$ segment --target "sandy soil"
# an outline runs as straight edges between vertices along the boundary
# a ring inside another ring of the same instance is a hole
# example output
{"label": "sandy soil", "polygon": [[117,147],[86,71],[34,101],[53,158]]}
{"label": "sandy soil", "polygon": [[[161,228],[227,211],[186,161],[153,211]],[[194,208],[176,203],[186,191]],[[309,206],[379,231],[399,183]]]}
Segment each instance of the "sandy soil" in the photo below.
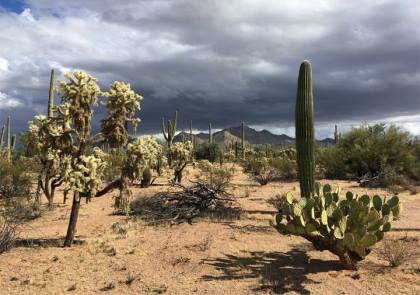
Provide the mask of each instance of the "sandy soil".
{"label": "sandy soil", "polygon": [[[298,192],[299,183],[273,183],[266,186],[260,186],[250,180],[246,175],[239,173],[233,181],[235,188],[233,192],[246,213],[238,220],[215,220],[204,218],[195,220],[192,225],[184,224],[173,226],[150,226],[139,220],[113,215],[113,194],[111,193],[82,206],[78,223],[77,236],[86,242],[71,248],[22,246],[0,255],[0,294],[97,294],[103,292],[107,294],[420,294],[420,261],[415,259],[397,268],[387,267],[387,263],[381,260],[375,251],[362,262],[358,271],[343,270],[336,257],[328,252],[317,252],[303,238],[280,235],[269,226],[272,215],[259,212],[275,210],[267,201],[270,197],[283,192],[292,191]],[[46,239],[58,239],[65,235],[71,205],[60,205],[58,208],[27,224],[21,233],[21,238]],[[393,231],[387,236],[420,238],[420,196],[403,193],[399,195],[404,206],[402,218],[394,224]],[[391,195],[385,191],[359,188],[355,182],[330,181],[334,186],[339,185],[343,191],[351,190],[358,193]],[[146,189],[133,189],[134,196],[149,196],[156,192],[167,189],[165,178],[159,178],[156,185]],[[56,201],[62,201],[59,194]]]}

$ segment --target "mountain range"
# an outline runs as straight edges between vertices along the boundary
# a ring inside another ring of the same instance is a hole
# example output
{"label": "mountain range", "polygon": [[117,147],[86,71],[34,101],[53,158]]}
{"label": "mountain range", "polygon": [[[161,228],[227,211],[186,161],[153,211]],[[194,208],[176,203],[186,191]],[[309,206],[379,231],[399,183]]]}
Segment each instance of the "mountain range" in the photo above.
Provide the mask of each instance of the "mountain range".
{"label": "mountain range", "polygon": [[[284,134],[278,135],[274,134],[267,130],[258,131],[248,126],[245,126],[245,139],[246,143],[253,145],[261,145],[268,144],[272,146],[279,147],[287,147],[295,144],[295,139],[289,136]],[[220,131],[213,133],[213,142],[219,145],[224,146],[229,144],[232,142],[241,142],[241,126],[226,128]],[[208,142],[209,133],[199,133],[194,135],[196,144],[200,144]],[[182,131],[174,137],[174,142],[180,142],[183,138],[188,139],[190,135],[188,132]],[[318,143],[325,145],[334,144],[334,140],[330,138],[326,138],[322,140],[317,140]]]}

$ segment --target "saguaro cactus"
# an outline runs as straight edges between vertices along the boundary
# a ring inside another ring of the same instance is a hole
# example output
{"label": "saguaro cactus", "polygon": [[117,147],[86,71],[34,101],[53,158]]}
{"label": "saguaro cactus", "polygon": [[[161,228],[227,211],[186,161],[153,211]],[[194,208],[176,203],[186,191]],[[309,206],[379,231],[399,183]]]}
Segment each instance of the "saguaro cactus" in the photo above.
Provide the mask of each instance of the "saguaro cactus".
{"label": "saguaro cactus", "polygon": [[298,169],[301,193],[302,197],[308,198],[312,196],[314,191],[314,123],[313,100],[312,77],[311,62],[304,60],[300,67],[298,80],[296,104],[295,122],[297,157]]}
{"label": "saguaro cactus", "polygon": [[50,84],[49,89],[48,106],[48,117],[53,117],[54,98],[54,69],[52,69],[50,75]]}
{"label": "saguaro cactus", "polygon": [[242,159],[245,160],[245,125],[243,121],[241,124],[241,141],[242,155]]}
{"label": "saguaro cactus", "polygon": [[16,145],[16,135],[12,135],[11,140],[11,150],[14,150]]}
{"label": "saguaro cactus", "polygon": [[11,133],[10,135],[11,121],[10,115],[7,120],[7,125],[6,123],[7,128],[6,132],[7,146],[7,159],[10,163],[11,159]]}
{"label": "saguaro cactus", "polygon": [[189,133],[190,137],[190,140],[193,145],[193,149],[194,147],[194,140],[192,130],[192,120],[190,120],[190,135]]}
{"label": "saguaro cactus", "polygon": [[208,126],[209,130],[209,144],[212,144],[213,142],[212,130],[212,126],[210,122],[209,124],[209,128]]}
{"label": "saguaro cactus", "polygon": [[334,138],[335,144],[338,144],[339,142],[339,137],[338,128],[336,124],[335,127]]}
{"label": "saguaro cactus", "polygon": [[[168,120],[167,132],[165,129],[165,120],[163,116],[162,119],[162,132],[165,139],[167,143],[168,147],[168,148],[170,151],[172,145],[173,139],[175,135],[177,127],[178,113],[178,111],[176,111],[174,121]],[[168,155],[168,162],[170,166],[171,164],[171,156],[169,151]]]}
{"label": "saguaro cactus", "polygon": [[1,130],[0,137],[0,150],[1,150],[4,144],[4,131],[5,127],[4,124]]}

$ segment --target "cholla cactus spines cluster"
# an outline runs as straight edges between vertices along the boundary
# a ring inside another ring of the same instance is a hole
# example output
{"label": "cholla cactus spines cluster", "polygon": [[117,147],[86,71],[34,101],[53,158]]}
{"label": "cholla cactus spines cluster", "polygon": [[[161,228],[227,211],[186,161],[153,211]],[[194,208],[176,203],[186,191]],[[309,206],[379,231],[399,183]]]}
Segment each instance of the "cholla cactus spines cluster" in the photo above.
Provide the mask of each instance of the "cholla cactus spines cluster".
{"label": "cholla cactus spines cluster", "polygon": [[140,103],[143,97],[133,91],[130,84],[117,81],[111,85],[110,90],[105,94],[108,98],[106,104],[109,116],[106,120],[102,120],[102,131],[106,140],[110,145],[115,147],[125,145],[128,140],[127,124],[129,123],[136,129],[140,120],[134,117],[137,110],[140,110]]}
{"label": "cholla cactus spines cluster", "polygon": [[369,248],[384,238],[384,233],[391,229],[391,221],[399,217],[401,209],[399,199],[396,195],[387,200],[376,195],[372,197],[365,195],[359,196],[347,191],[345,200],[339,198],[340,189],[333,190],[328,184],[322,187],[316,182],[315,195],[311,198],[295,199],[291,193],[282,196],[280,208],[280,212],[276,217],[276,229],[282,234],[289,234],[301,236],[312,242],[317,250],[328,250],[339,256],[341,261],[349,268],[354,269],[358,260],[362,259],[370,252]]}
{"label": "cholla cactus spines cluster", "polygon": [[162,147],[157,141],[154,137],[148,136],[147,137],[141,138],[127,145],[127,155],[129,164],[132,168],[131,177],[133,180],[139,178],[143,170],[147,168],[153,168],[158,166],[159,158],[162,157],[163,152]]}
{"label": "cholla cactus spines cluster", "polygon": [[66,125],[61,122],[68,119],[63,116],[63,121],[58,118],[50,118],[44,115],[36,115],[33,121],[29,121],[29,131],[32,135],[35,140],[34,146],[36,146],[38,152],[38,156],[42,158],[46,156],[47,152],[52,149],[56,150],[60,153],[65,153],[69,154],[73,151],[72,146],[71,129],[69,125],[67,130]]}
{"label": "cholla cactus spines cluster", "polygon": [[65,189],[69,191],[78,192],[85,196],[89,198],[95,195],[98,188],[102,182],[103,175],[107,165],[105,161],[105,153],[99,148],[95,147],[93,154],[88,156],[83,155],[79,157],[77,163],[73,164],[71,162],[71,157],[66,163],[66,168],[64,176]]}
{"label": "cholla cactus spines cluster", "polygon": [[186,163],[191,161],[192,159],[192,153],[193,149],[191,141],[187,141],[183,143],[182,142],[178,142],[172,145],[170,151],[173,161],[173,165],[176,167],[180,167],[184,165]]}
{"label": "cholla cactus spines cluster", "polygon": [[76,72],[64,74],[67,81],[61,81],[59,84],[58,89],[62,96],[63,103],[69,103],[69,115],[77,133],[79,140],[85,140],[91,129],[91,123],[93,111],[92,107],[97,103],[97,99],[102,93],[98,84],[97,83],[97,79],[82,71],[74,71]]}

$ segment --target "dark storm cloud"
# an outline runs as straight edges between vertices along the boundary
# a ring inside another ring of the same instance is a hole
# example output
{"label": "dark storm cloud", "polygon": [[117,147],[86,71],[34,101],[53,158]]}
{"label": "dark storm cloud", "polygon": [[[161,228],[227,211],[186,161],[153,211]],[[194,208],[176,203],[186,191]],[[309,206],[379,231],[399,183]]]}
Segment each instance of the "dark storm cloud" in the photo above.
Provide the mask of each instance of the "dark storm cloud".
{"label": "dark storm cloud", "polygon": [[8,24],[8,28],[0,33],[0,41],[6,45],[0,52],[0,92],[23,103],[20,107],[6,109],[0,105],[0,116],[14,111],[18,126],[26,126],[26,122],[35,112],[44,111],[50,67],[58,68],[59,73],[76,68],[86,70],[97,76],[104,90],[114,80],[129,81],[144,97],[140,113],[143,132],[159,132],[162,115],[172,117],[175,110],[180,110],[180,125],[187,127],[189,120],[193,120],[195,128],[205,129],[209,121],[217,128],[236,125],[243,120],[251,125],[285,127],[293,126],[293,118],[297,76],[299,64],[303,59],[309,59],[313,63],[316,119],[319,124],[332,124],[343,121],[354,122],[377,120],[390,121],[390,117],[420,114],[420,22],[418,16],[420,5],[414,1],[316,1],[309,5],[303,1],[120,1],[75,1],[29,0],[27,4],[31,11],[27,10],[18,15],[11,12],[0,12],[0,24]]}

